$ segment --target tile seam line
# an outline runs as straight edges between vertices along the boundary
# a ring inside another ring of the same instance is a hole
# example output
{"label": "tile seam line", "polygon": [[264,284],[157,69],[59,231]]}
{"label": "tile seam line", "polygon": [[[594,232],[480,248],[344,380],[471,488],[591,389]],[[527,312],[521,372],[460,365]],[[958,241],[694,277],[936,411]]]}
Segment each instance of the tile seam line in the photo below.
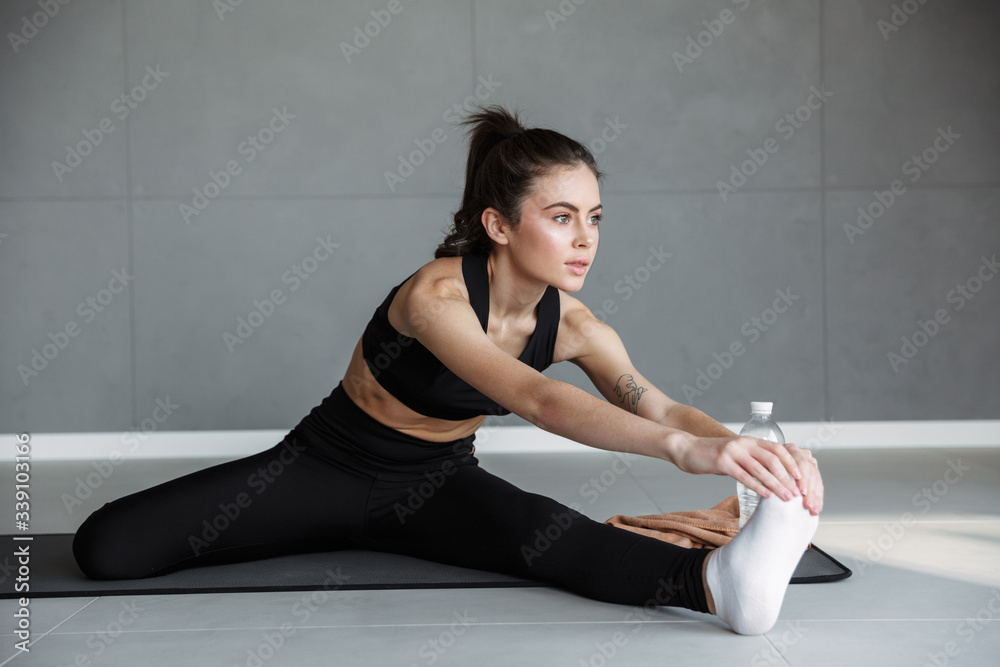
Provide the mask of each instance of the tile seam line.
{"label": "tile seam line", "polygon": [[[840,623],[853,622],[944,622],[967,621],[969,617],[935,618],[797,618],[778,618],[782,622]],[[470,627],[512,626],[565,625],[623,625],[634,626],[637,621],[541,621],[475,622],[463,624]],[[132,634],[136,635],[160,633],[211,632],[223,631],[228,632],[267,630],[281,628],[280,624],[259,626],[219,627],[209,628],[167,628],[143,630],[133,630],[123,629],[121,635]],[[357,624],[295,625],[293,629],[322,629],[399,628],[425,628],[448,627],[454,625],[454,621],[437,623],[415,624]],[[661,620],[639,621],[642,625],[669,625],[706,623],[706,620],[694,619],[678,619],[674,620]],[[88,635],[95,634],[93,630],[87,631],[47,632],[45,636],[52,634],[63,636]],[[1000,623],[1000,617],[981,621],[985,623]],[[708,619],[710,625],[715,623]]]}
{"label": "tile seam line", "polygon": [[763,638],[765,642],[769,645],[774,653],[779,659],[782,663],[788,667],[792,667],[783,653],[777,647],[767,635],[767,632],[760,636]]}
{"label": "tile seam line", "polygon": [[[55,632],[58,628],[98,600],[101,596],[93,597],[93,598],[74,612],[58,623],[50,629],[41,634],[29,644],[29,648],[33,647],[40,641],[51,634],[62,635],[69,633],[65,633]],[[1,667],[15,658],[19,654],[15,654],[0,664]]]}
{"label": "tile seam line", "polygon": [[[635,625],[638,621],[563,621],[547,620],[545,621],[518,621],[474,622],[462,624],[471,627],[539,625]],[[455,620],[436,623],[409,624],[405,623],[357,624],[293,625],[293,629],[326,629],[345,628],[349,629],[370,628],[433,628],[454,626]],[[183,633],[187,632],[254,631],[280,628],[280,625],[199,628],[165,628],[144,630],[132,629],[123,629],[121,634]],[[640,621],[643,625],[662,625],[704,623],[704,620],[693,620],[677,619],[675,620],[662,620]],[[87,635],[94,634],[95,630],[81,630],[79,631],[66,631],[55,633],[64,636]]]}

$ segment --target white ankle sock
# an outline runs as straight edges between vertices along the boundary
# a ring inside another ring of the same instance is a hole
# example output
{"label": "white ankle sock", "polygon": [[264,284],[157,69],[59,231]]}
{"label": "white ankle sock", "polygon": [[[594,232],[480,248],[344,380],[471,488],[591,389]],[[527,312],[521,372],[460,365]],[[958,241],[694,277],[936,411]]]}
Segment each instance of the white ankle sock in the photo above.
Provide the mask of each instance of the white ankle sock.
{"label": "white ankle sock", "polygon": [[717,615],[741,635],[759,635],[769,630],[776,622],[787,586],[797,564],[816,531],[819,519],[804,508],[802,496],[796,496],[787,502],[774,495],[761,499],[755,512],[731,542],[714,550],[707,563],[706,580],[712,595]]}

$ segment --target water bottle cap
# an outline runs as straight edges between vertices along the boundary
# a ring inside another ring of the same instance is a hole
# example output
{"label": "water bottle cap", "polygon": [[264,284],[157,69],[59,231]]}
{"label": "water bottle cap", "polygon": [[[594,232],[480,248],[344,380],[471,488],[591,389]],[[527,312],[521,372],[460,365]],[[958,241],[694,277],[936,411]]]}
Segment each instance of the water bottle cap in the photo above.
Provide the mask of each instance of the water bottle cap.
{"label": "water bottle cap", "polygon": [[751,413],[762,413],[771,414],[773,407],[773,402],[758,402],[754,401],[756,402],[751,402]]}

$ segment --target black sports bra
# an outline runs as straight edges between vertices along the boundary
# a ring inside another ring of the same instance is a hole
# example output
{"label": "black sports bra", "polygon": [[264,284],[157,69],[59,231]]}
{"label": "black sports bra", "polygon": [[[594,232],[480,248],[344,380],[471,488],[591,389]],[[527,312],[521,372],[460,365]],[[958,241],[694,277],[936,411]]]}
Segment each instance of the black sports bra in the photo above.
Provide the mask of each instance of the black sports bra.
{"label": "black sports bra", "polygon": [[[373,315],[362,336],[362,353],[367,365],[380,385],[409,408],[428,417],[452,420],[462,420],[486,414],[506,415],[510,412],[475,389],[448,369],[416,339],[401,334],[393,328],[388,319],[388,309],[400,287],[401,282],[389,294]],[[556,288],[548,286],[538,306],[536,327],[519,360],[540,371],[551,366],[560,316],[559,294]],[[489,313],[489,282],[486,255],[463,255],[462,268],[471,303],[485,332],[487,328]]]}

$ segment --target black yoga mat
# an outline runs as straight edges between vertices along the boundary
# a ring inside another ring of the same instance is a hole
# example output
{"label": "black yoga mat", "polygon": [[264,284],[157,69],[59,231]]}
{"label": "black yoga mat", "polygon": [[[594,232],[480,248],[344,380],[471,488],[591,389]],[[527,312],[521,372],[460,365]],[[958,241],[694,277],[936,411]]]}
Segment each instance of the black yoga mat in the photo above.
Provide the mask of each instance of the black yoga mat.
{"label": "black yoga mat", "polygon": [[[13,540],[11,535],[3,536],[7,561],[0,559],[0,599],[198,593],[427,588],[540,587],[548,584],[503,574],[448,565],[392,553],[355,550],[299,554],[238,563],[190,568],[159,576],[140,579],[105,581],[90,580],[79,571],[71,552],[72,534],[33,535],[32,541]],[[814,545],[805,552],[790,583],[814,583],[847,578],[852,572]],[[16,590],[19,567],[17,549],[28,544],[28,592]]]}

